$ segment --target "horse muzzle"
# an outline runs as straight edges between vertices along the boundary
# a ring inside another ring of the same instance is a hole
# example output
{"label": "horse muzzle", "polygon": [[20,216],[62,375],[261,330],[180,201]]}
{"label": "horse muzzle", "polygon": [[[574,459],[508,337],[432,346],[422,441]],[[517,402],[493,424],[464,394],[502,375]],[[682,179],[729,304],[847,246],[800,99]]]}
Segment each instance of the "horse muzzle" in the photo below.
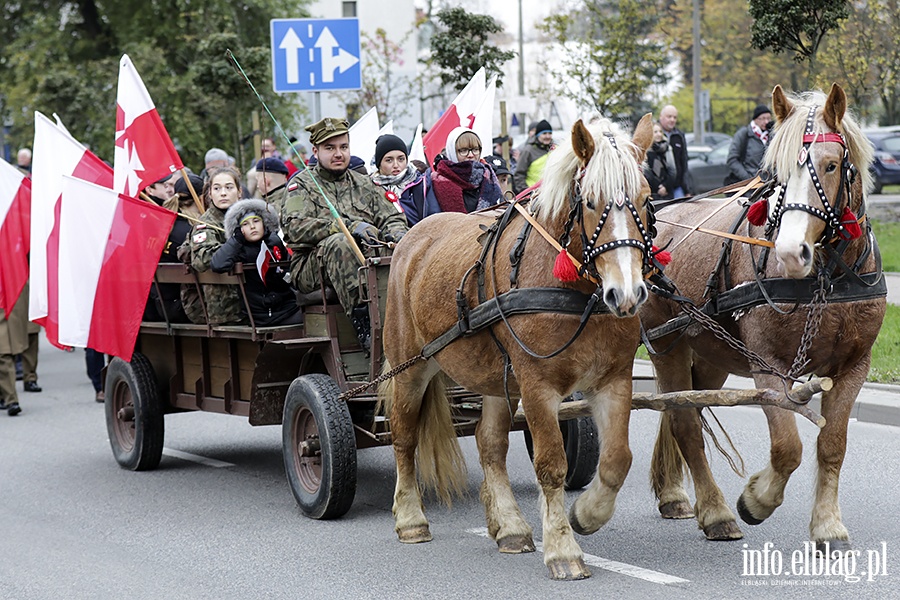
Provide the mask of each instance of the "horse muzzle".
{"label": "horse muzzle", "polygon": [[775,252],[777,257],[786,277],[793,278],[802,278],[808,276],[812,270],[814,253],[810,244],[806,241],[780,244],[776,241]]}
{"label": "horse muzzle", "polygon": [[629,290],[621,286],[612,286],[604,289],[603,296],[603,300],[614,316],[621,318],[632,317],[636,315],[638,310],[648,297],[648,292],[646,286],[643,281],[639,281],[633,288]]}

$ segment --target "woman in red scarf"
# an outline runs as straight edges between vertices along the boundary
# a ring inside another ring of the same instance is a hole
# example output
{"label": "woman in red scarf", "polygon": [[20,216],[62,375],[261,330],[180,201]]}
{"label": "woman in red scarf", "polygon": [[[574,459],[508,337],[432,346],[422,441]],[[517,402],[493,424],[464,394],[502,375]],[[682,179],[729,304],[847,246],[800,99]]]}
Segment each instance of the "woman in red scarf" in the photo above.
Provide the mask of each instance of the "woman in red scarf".
{"label": "woman in red scarf", "polygon": [[446,158],[439,158],[434,167],[428,170],[425,175],[426,187],[425,203],[422,215],[412,215],[408,210],[406,215],[410,225],[431,214],[442,212],[457,212],[468,213],[495,205],[503,199],[502,189],[492,167],[481,160],[483,147],[479,138],[471,129],[460,127],[453,130],[448,136],[444,153]]}

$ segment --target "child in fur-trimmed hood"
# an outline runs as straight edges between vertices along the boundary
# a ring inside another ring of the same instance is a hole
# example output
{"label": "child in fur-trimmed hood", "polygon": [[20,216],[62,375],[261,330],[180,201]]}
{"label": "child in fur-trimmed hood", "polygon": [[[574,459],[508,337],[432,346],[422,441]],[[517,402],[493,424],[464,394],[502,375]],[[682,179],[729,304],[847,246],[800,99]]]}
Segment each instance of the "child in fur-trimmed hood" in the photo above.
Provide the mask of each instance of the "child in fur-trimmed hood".
{"label": "child in fur-trimmed hood", "polygon": [[279,223],[274,208],[261,199],[245,199],[237,202],[229,208],[225,216],[224,227],[228,239],[212,256],[211,269],[220,273],[230,271],[236,263],[244,263],[245,287],[252,317],[256,326],[268,326],[298,324],[302,322],[302,315],[296,300],[296,295],[289,282],[289,271],[273,264],[268,268],[259,265],[289,260],[285,245],[277,233]]}

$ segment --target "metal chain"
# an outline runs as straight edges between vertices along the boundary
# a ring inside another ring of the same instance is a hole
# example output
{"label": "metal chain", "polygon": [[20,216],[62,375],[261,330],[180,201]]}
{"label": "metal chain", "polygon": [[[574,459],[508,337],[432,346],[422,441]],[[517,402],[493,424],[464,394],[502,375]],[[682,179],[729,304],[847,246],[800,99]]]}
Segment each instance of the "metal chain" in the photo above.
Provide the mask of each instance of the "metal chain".
{"label": "metal chain", "polygon": [[814,292],[807,316],[805,327],[796,356],[789,372],[789,377],[796,378],[803,374],[809,362],[807,354],[815,338],[818,334],[826,306],[827,308],[826,282],[824,277],[818,277],[819,287]]}
{"label": "metal chain", "polygon": [[339,396],[339,400],[346,401],[360,395],[366,390],[382,382],[390,379],[401,372],[409,368],[420,360],[427,358],[420,354],[399,365],[384,373],[374,380],[356,387],[343,393]]}
{"label": "metal chain", "polygon": [[777,376],[785,383],[785,387],[789,388],[789,381],[793,379],[790,375],[783,374],[770,364],[761,356],[748,348],[744,343],[733,336],[717,322],[691,303],[687,302],[681,302],[682,309],[707,329],[712,332],[714,336],[724,342],[760,368],[761,373]]}

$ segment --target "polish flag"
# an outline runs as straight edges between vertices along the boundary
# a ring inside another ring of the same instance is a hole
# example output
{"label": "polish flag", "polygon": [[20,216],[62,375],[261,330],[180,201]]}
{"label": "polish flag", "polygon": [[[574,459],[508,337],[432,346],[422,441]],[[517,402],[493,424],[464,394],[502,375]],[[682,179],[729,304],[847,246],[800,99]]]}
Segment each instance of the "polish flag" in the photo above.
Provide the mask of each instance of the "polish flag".
{"label": "polish flag", "polygon": [[474,113],[474,118],[473,123],[470,127],[478,136],[482,144],[482,157],[491,155],[493,151],[492,137],[494,112],[494,104],[496,88],[496,76],[491,79],[479,104]]}
{"label": "polish flag", "polygon": [[423,139],[425,155],[430,166],[433,162],[435,157],[444,149],[448,135],[454,129],[461,126],[471,128],[474,124],[476,112],[485,93],[486,81],[485,70],[482,66],[437,121],[425,135]]}
{"label": "polish flag", "polygon": [[0,160],[0,308],[7,314],[11,312],[23,289],[28,277],[28,263],[27,259],[30,243],[31,181],[25,174],[5,161]]}
{"label": "polish flag", "polygon": [[110,188],[113,182],[113,170],[65,131],[40,113],[35,112],[35,135],[33,149],[31,225],[29,319],[44,326],[48,341],[58,346],[58,321],[59,299],[57,283],[58,263],[58,219],[63,175],[72,176]]}
{"label": "polish flag", "polygon": [[417,127],[412,143],[410,147],[409,160],[419,160],[427,163],[427,159],[424,150],[423,138],[422,134],[423,126],[421,122]]}
{"label": "polish flag", "polygon": [[257,257],[256,262],[257,269],[261,280],[264,286],[266,285],[266,276],[273,258],[270,250],[265,242],[261,243],[260,251]]}
{"label": "polish flag", "polygon": [[59,294],[68,300],[59,306],[59,343],[68,346],[87,347],[130,361],[159,258],[177,214],[157,206],[72,177],[64,177],[59,224]]}
{"label": "polish flag", "polygon": [[128,56],[124,54],[120,61],[117,102],[114,165],[115,176],[113,190],[136,198],[146,186],[184,167],[147,90],[136,69]]}

